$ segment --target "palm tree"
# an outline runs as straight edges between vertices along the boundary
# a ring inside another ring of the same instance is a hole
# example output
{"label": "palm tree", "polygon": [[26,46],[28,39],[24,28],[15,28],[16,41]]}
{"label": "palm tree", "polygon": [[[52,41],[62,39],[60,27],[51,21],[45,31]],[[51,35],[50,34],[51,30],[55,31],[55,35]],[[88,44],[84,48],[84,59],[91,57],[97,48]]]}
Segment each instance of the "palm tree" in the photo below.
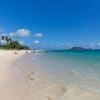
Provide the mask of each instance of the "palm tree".
{"label": "palm tree", "polygon": [[4,40],[6,38],[3,36],[2,35],[1,40]]}
{"label": "palm tree", "polygon": [[10,37],[8,40],[8,44],[11,43],[12,43],[12,39]]}
{"label": "palm tree", "polygon": [[10,38],[7,36],[2,36],[1,39],[3,44],[2,48],[7,49],[29,49],[29,47],[21,45],[18,41],[14,41]]}
{"label": "palm tree", "polygon": [[8,46],[9,43],[9,39],[6,35],[5,39],[7,43]]}

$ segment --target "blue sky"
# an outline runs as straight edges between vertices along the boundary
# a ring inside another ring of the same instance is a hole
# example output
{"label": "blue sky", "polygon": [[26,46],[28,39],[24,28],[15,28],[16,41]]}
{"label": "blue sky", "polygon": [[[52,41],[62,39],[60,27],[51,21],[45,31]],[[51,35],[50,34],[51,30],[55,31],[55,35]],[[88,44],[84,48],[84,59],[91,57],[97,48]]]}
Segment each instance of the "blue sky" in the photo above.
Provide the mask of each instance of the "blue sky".
{"label": "blue sky", "polygon": [[[13,37],[13,38],[28,44],[33,42],[36,41],[40,42],[41,47],[46,48],[66,48],[75,45],[77,46],[94,47],[94,46],[99,47],[100,45],[100,0],[0,0],[0,33],[2,34],[6,33],[8,34],[12,32],[12,33],[16,34],[18,31],[19,30],[29,30],[30,32],[29,36],[23,37]],[[37,37],[35,36],[37,33],[41,33],[42,35],[41,37]]]}

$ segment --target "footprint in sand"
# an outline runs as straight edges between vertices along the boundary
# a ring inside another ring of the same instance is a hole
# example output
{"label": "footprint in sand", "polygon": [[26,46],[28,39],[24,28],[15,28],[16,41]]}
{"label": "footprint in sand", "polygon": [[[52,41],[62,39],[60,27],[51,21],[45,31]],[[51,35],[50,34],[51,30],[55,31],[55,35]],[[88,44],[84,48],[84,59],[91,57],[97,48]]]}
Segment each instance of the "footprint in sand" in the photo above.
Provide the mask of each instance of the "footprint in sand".
{"label": "footprint in sand", "polygon": [[31,73],[27,74],[27,78],[31,80],[32,81],[35,79],[32,77],[35,73],[32,71]]}
{"label": "footprint in sand", "polygon": [[52,98],[48,96],[44,96],[48,99],[46,100],[52,100]]}
{"label": "footprint in sand", "polygon": [[54,98],[59,98],[61,96],[66,92],[66,88],[62,86],[56,85],[52,85],[47,88],[39,92],[42,93],[40,94],[47,96],[49,100],[56,99]]}
{"label": "footprint in sand", "polygon": [[84,89],[85,88],[77,87],[69,87],[68,90],[68,92],[74,95],[80,95],[78,94],[83,95],[86,93]]}
{"label": "footprint in sand", "polygon": [[32,81],[36,80],[34,78],[30,78],[31,82]]}
{"label": "footprint in sand", "polygon": [[29,93],[23,96],[24,97],[20,100],[53,100],[51,97],[38,94],[33,94],[32,92],[30,93]]}

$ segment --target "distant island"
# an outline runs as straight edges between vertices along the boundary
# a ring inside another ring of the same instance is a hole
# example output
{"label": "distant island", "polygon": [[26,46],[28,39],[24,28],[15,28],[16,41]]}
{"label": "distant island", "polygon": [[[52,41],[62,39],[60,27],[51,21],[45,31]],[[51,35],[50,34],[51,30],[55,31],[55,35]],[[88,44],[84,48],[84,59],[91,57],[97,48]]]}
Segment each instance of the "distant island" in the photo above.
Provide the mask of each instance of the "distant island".
{"label": "distant island", "polygon": [[100,51],[100,49],[87,48],[79,47],[73,47],[69,49],[64,49],[67,50],[76,50],[83,51],[92,50],[95,51],[93,50],[97,51]]}
{"label": "distant island", "polygon": [[62,50],[57,49],[51,50],[47,50],[50,51],[61,52],[70,51],[68,50],[76,51],[80,51],[93,50],[100,50],[98,49],[87,48],[89,49],[81,47],[71,47],[73,48],[65,49],[60,49]]}
{"label": "distant island", "polygon": [[0,40],[0,49],[12,49],[10,50],[15,49],[19,50],[24,49],[29,49],[29,47],[27,46],[25,46],[21,44],[17,41],[13,41],[10,37],[6,36],[2,36]]}
{"label": "distant island", "polygon": [[93,50],[91,48],[85,49],[87,48],[79,47],[73,47],[67,50]]}

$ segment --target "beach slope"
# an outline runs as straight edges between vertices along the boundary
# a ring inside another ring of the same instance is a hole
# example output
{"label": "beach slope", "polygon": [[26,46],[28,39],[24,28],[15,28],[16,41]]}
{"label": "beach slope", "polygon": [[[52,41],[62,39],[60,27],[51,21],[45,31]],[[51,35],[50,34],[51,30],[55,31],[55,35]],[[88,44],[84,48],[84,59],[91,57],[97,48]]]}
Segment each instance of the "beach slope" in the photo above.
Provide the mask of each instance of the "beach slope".
{"label": "beach slope", "polygon": [[25,53],[25,51],[17,51],[17,53],[14,52],[16,51],[0,51],[0,100],[100,100],[100,93],[95,93],[91,91],[84,89],[80,87],[72,86],[68,86],[66,83],[66,86],[64,86],[58,83],[59,84],[51,82],[51,80],[47,80],[43,79],[37,75],[35,74],[40,74],[33,69],[32,71],[32,69],[34,66],[35,65],[31,66],[30,62],[25,61],[28,59],[23,56],[24,55],[28,56]]}

